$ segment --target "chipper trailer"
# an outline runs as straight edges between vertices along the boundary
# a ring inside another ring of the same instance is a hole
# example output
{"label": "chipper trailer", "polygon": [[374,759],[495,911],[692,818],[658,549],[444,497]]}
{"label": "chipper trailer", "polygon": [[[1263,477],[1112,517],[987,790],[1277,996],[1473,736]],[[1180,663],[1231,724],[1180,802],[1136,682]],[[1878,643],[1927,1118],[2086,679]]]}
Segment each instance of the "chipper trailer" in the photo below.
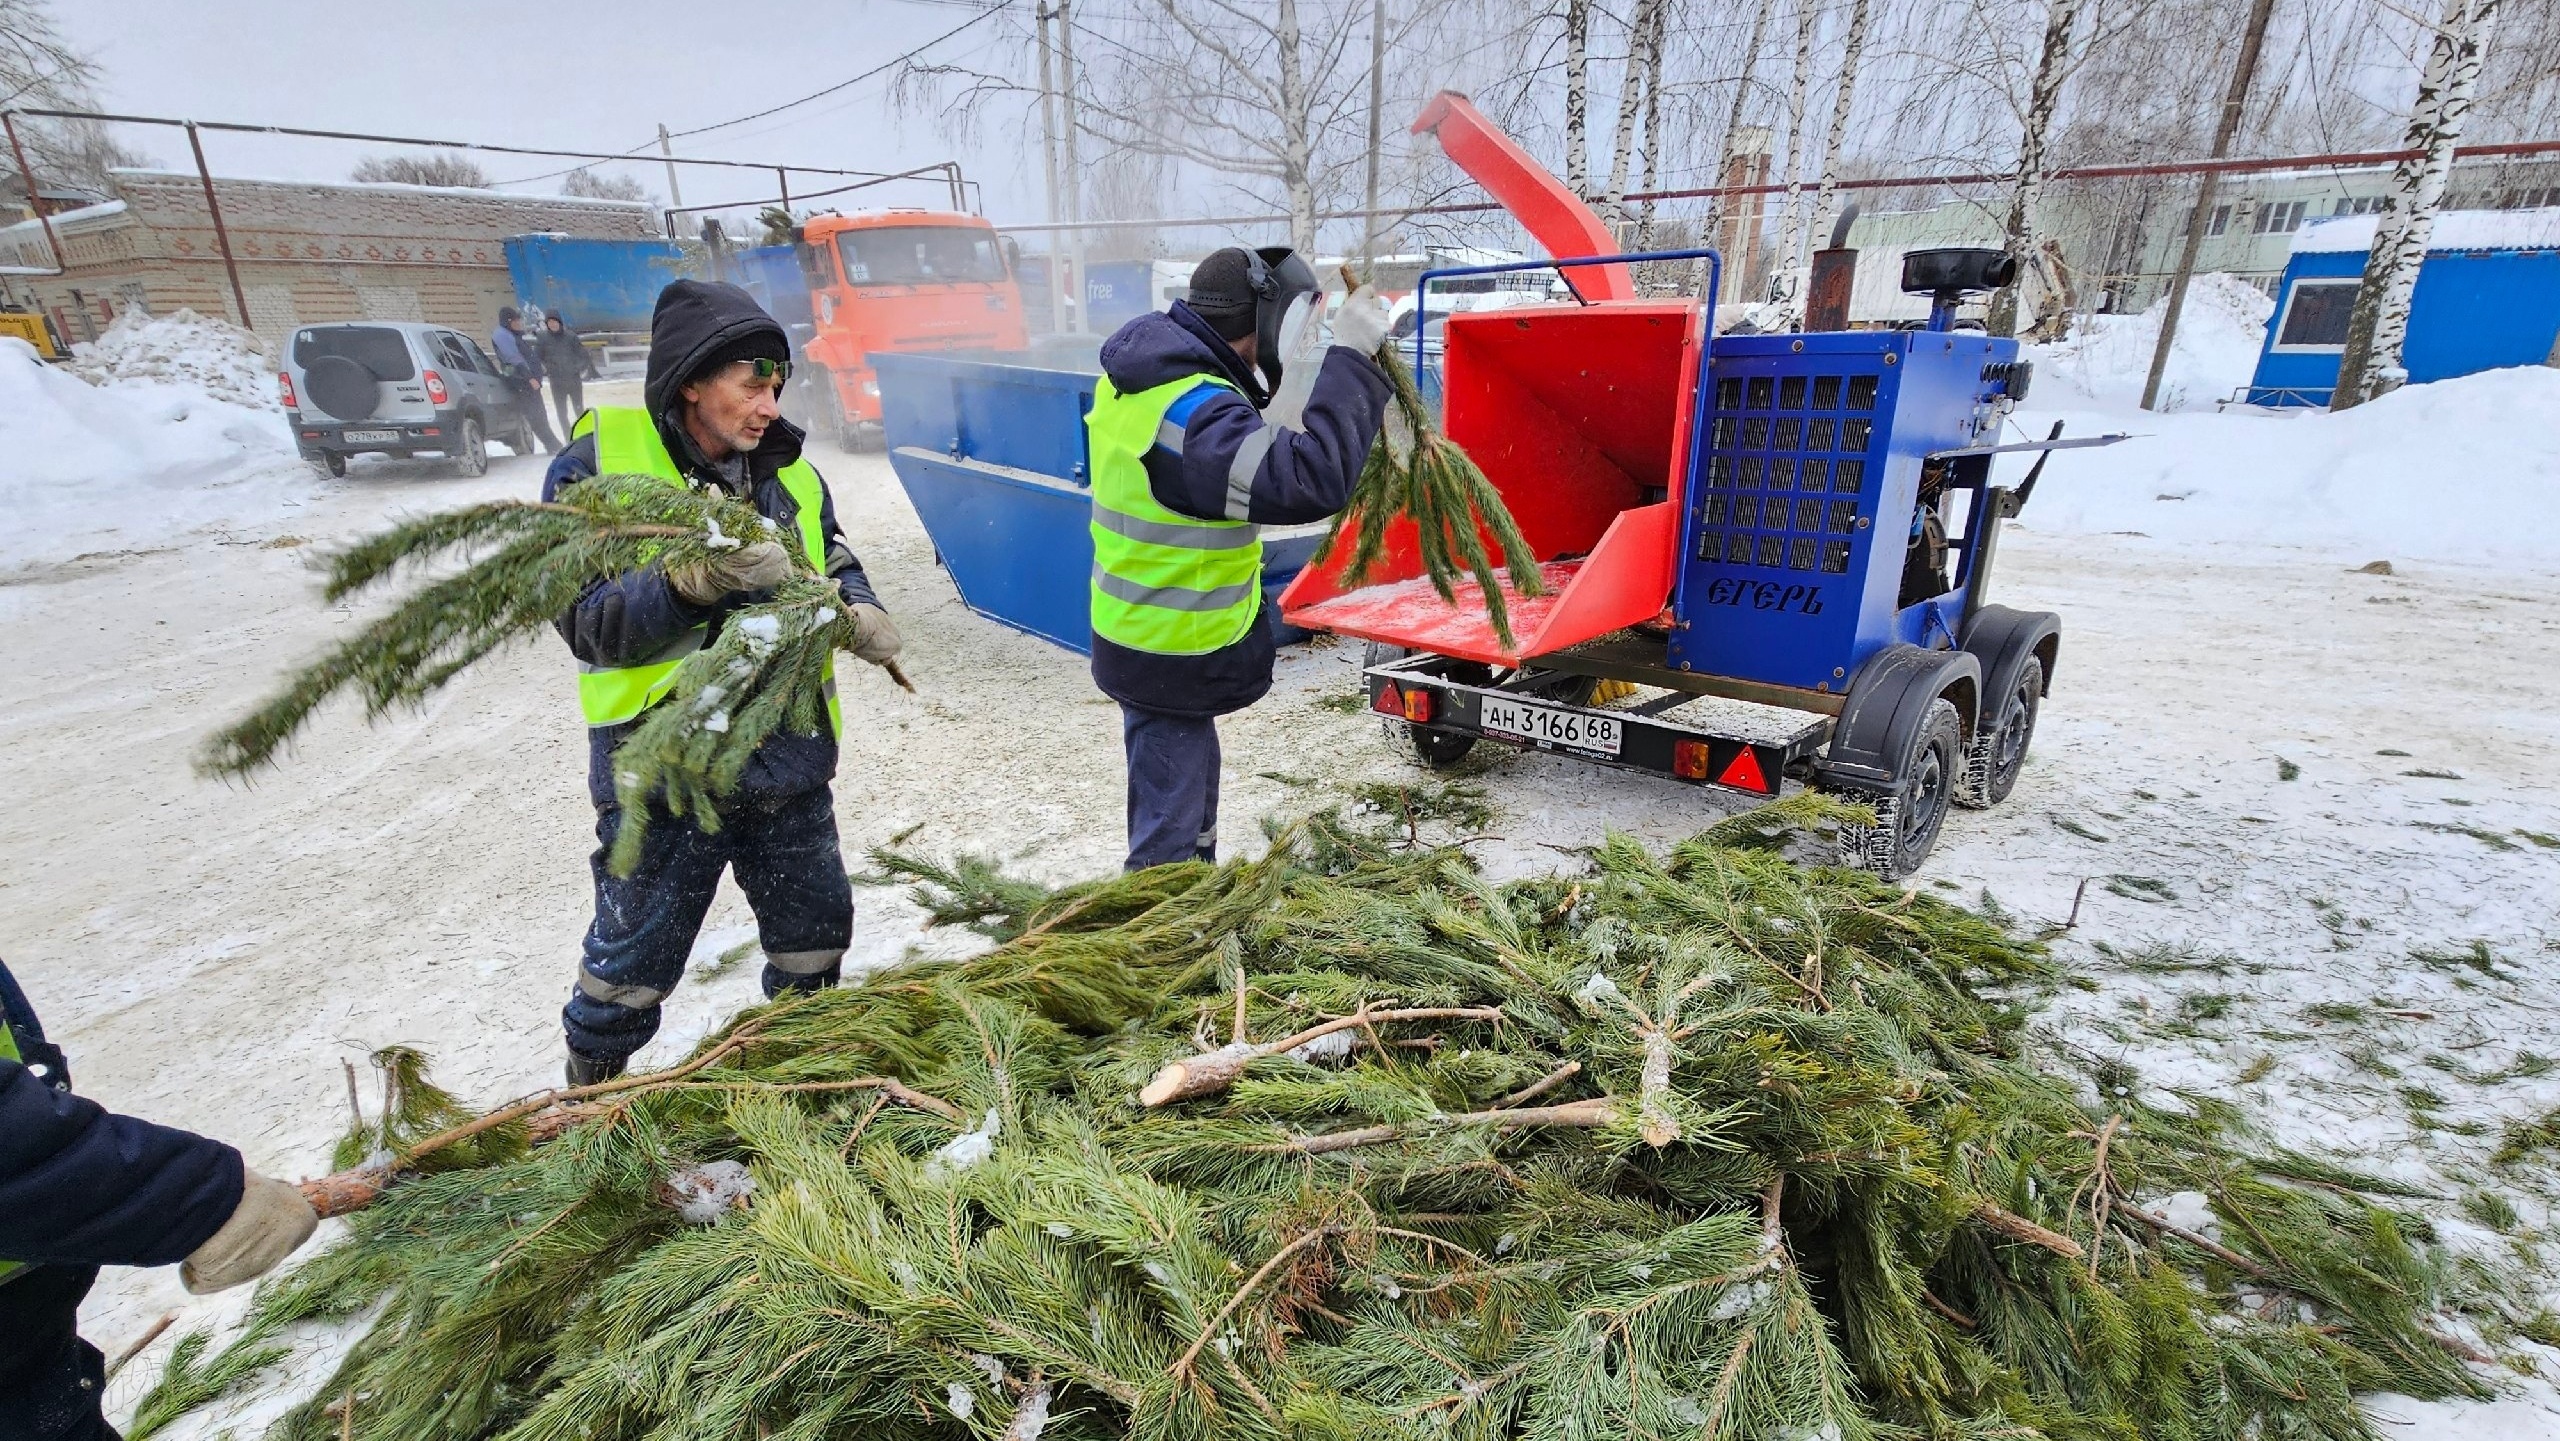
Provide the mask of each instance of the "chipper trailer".
{"label": "chipper trailer", "polygon": [[[1621,255],[1596,215],[1458,96],[1444,93],[1417,120],[1542,243],[1578,303],[1449,316],[1442,359],[1443,427],[1498,487],[1540,564],[1544,595],[1505,594],[1515,643],[1501,644],[1474,584],[1443,601],[1423,575],[1410,521],[1390,527],[1386,558],[1354,587],[1343,554],[1301,573],[1281,598],[1289,623],[1369,641],[1364,677],[1371,708],[1401,726],[1423,762],[1448,767],[1483,738],[1770,799],[1789,783],[1810,784],[1871,805],[1877,823],[1844,831],[1842,861],[1894,878],[1913,871],[1933,846],[1950,804],[1987,808],[2015,786],[2059,660],[2060,617],[1986,603],[1999,526],[2030,497],[2046,457],[2014,488],[1990,483],[1995,455],[2108,443],[2122,436],[1998,442],[2030,375],[2014,341],[1951,328],[1958,301],[2009,282],[2015,263],[1999,250],[1931,250],[1905,257],[1903,288],[1933,298],[1929,328],[1711,337],[1717,258],[1704,250]],[[1629,264],[1684,260],[1707,267],[1706,298],[1639,299]],[[1431,279],[1520,267],[1471,267],[1427,273]]]}

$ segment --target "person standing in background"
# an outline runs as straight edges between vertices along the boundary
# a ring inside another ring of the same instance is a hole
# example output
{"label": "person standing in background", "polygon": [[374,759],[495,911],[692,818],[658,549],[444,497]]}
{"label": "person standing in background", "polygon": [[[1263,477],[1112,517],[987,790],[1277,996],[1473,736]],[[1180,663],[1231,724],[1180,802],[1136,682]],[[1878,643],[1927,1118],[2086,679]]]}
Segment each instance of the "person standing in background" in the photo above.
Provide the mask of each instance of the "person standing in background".
{"label": "person standing in background", "polygon": [[564,435],[572,430],[578,417],[586,411],[582,389],[586,380],[601,378],[587,347],[559,313],[545,314],[542,330],[532,343],[540,368],[550,382],[551,399]]}
{"label": "person standing in background", "polygon": [[516,406],[545,452],[559,452],[562,444],[552,431],[540,393],[541,369],[532,340],[525,332],[521,313],[513,306],[500,309],[498,327],[492,332],[491,345]]}

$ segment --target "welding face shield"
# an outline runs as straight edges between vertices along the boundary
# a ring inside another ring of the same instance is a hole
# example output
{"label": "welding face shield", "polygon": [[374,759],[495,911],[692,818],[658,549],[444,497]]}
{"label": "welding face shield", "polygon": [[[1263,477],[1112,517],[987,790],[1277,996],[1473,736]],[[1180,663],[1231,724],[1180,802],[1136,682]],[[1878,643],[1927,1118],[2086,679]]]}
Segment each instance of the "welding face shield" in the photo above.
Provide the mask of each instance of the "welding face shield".
{"label": "welding face shield", "polygon": [[[1256,302],[1257,366],[1263,376],[1267,390],[1277,390],[1284,370],[1284,334],[1302,333],[1319,298],[1319,285],[1311,266],[1290,247],[1262,247],[1247,252],[1248,283]],[[1293,306],[1299,313],[1294,325],[1290,324]]]}

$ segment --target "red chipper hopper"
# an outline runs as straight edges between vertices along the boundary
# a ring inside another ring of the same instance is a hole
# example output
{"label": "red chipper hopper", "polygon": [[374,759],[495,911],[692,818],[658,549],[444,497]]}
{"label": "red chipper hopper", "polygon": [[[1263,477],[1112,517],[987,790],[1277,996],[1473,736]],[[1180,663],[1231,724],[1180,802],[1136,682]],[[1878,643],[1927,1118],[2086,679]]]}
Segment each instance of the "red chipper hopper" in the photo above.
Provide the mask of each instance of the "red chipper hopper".
{"label": "red chipper hopper", "polygon": [[[1584,302],[1467,313],[1448,317],[1442,372],[1444,428],[1500,490],[1542,569],[1548,593],[1532,599],[1505,590],[1517,649],[1500,647],[1475,584],[1461,583],[1454,602],[1442,600],[1422,573],[1411,522],[1398,520],[1389,530],[1386,554],[1363,586],[1347,588],[1341,558],[1303,571],[1282,596],[1284,618],[1295,625],[1501,666],[1577,644],[1660,616],[1672,594],[1695,395],[1707,345],[1705,313],[1696,300],[1638,301],[1626,266],[1605,263],[1564,271]],[[1616,243],[1594,213],[1458,94],[1444,91],[1425,108],[1413,131],[1435,133],[1445,152],[1513,212],[1554,259],[1614,254]]]}

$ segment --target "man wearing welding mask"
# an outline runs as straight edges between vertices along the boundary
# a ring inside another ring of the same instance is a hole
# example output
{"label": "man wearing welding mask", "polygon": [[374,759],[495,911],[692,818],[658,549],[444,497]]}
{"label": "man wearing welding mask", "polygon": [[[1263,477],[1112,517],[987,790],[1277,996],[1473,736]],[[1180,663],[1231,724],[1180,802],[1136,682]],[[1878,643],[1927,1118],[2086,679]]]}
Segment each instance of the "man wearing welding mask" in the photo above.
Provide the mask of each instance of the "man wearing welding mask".
{"label": "man wearing welding mask", "polygon": [[1304,340],[1322,320],[1324,301],[1311,267],[1290,248],[1215,251],[1197,267],[1186,299],[1130,321],[1104,343],[1095,403],[1087,419],[1092,467],[1092,672],[1097,683],[1123,710],[1130,870],[1188,859],[1215,860],[1220,759],[1216,717],[1254,704],[1272,685],[1275,647],[1262,593],[1260,527],[1323,521],[1342,509],[1382,427],[1390,384],[1372,357],[1388,330],[1385,310],[1365,286],[1349,295],[1331,318],[1331,345],[1320,350]]}

